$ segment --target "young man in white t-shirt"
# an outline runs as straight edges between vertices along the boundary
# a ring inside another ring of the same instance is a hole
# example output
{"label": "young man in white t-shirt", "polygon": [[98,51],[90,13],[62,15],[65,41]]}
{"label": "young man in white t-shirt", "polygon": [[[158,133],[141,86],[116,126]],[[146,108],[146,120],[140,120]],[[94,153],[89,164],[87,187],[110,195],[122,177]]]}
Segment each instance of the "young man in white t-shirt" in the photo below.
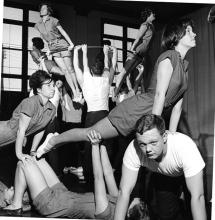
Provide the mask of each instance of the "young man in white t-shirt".
{"label": "young man in white t-shirt", "polygon": [[[156,204],[158,212],[159,219],[183,219],[180,212],[180,209],[176,200],[178,200],[177,194],[179,190],[179,187],[176,188],[168,179],[177,180],[177,177],[184,175],[186,184],[191,196],[191,207],[192,215],[194,220],[206,220],[206,214],[204,193],[203,184],[203,169],[205,165],[196,145],[188,136],[177,132],[172,133],[165,130],[165,124],[163,119],[159,116],[151,114],[149,115],[145,115],[139,119],[136,125],[136,137],[129,145],[126,151],[123,159],[122,174],[118,199],[114,219],[117,220],[124,219],[127,211],[130,195],[137,179],[139,167],[143,166],[146,167],[150,170],[168,177],[164,177],[164,182],[157,182],[158,187],[158,191],[162,191],[162,194],[155,194],[157,202],[162,204]],[[159,199],[159,195],[162,197]]]}

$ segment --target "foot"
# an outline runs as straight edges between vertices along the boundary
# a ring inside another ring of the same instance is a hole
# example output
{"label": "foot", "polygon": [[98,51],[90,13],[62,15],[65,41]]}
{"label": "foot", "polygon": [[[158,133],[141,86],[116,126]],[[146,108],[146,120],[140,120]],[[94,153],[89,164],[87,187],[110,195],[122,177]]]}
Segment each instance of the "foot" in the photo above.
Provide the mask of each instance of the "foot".
{"label": "foot", "polygon": [[54,133],[49,133],[46,138],[46,139],[42,145],[41,144],[37,150],[36,154],[37,158],[39,158],[44,154],[51,150],[52,147],[53,149],[53,147],[49,142],[51,138],[58,135],[57,131],[56,133],[52,134]]}

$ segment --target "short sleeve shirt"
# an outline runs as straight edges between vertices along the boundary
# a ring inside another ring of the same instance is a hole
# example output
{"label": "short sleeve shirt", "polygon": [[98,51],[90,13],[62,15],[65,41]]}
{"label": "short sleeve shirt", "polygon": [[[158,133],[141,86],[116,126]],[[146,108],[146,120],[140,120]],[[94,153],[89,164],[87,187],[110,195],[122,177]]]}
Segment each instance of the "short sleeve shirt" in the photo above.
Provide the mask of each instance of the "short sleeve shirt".
{"label": "short sleeve shirt", "polygon": [[31,118],[29,125],[26,131],[26,135],[29,135],[43,129],[52,121],[55,116],[56,108],[49,100],[44,106],[41,98],[38,94],[34,96],[30,97],[23,100],[17,107],[14,111],[12,116],[10,120],[8,122],[9,127],[16,133],[18,129],[20,113],[22,113],[26,115]]}
{"label": "short sleeve shirt", "polygon": [[42,20],[42,19],[37,23],[35,24],[35,28],[39,31],[42,36],[43,39],[48,42],[51,41],[62,38],[62,36],[58,29],[57,30],[57,26],[60,26],[59,20],[51,16],[50,15],[44,23]]}
{"label": "short sleeve shirt", "polygon": [[157,162],[144,156],[141,157],[141,162],[134,145],[137,144],[134,140],[129,145],[126,151],[123,159],[123,163],[127,168],[131,170],[138,171],[141,166],[147,167],[154,172],[160,173],[164,175],[171,176],[179,176],[184,174],[185,177],[192,177],[198,173],[204,168],[205,164],[196,145],[192,140],[192,139],[185,135],[177,132],[176,133],[168,133],[167,148],[167,152],[161,162]]}

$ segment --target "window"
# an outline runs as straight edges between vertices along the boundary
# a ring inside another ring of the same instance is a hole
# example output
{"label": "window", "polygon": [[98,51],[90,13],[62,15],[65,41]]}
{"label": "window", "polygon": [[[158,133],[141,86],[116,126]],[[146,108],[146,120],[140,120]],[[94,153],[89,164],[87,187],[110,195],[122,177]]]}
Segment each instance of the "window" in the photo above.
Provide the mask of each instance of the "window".
{"label": "window", "polygon": [[39,37],[39,33],[34,29],[34,24],[40,19],[39,12],[31,10],[24,6],[16,4],[12,7],[7,5],[4,6],[3,15],[3,28],[2,51],[2,87],[1,87],[3,91],[14,91],[25,92],[29,90],[28,83],[28,78],[34,71],[38,69],[37,65],[33,61],[29,52],[32,48],[32,44],[31,39],[34,37]]}
{"label": "window", "polygon": [[[118,53],[117,72],[121,71],[123,67],[123,63],[124,63],[127,57],[128,50],[130,49],[133,42],[136,37],[138,30],[138,28],[133,27],[126,24],[108,20],[103,20],[103,27],[102,40],[109,40],[111,43],[111,45],[116,47],[118,51]],[[114,85],[117,75],[114,78],[114,80],[113,85]]]}

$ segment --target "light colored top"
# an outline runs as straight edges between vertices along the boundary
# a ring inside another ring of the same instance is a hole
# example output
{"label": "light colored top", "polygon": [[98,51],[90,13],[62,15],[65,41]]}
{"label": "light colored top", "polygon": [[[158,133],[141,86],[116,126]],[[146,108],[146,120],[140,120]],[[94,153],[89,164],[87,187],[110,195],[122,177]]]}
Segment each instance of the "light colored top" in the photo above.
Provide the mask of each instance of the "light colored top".
{"label": "light colored top", "polygon": [[141,155],[141,162],[134,145],[138,146],[136,141],[132,141],[129,145],[124,155],[123,163],[128,169],[136,171],[142,166],[149,168],[151,171],[163,174],[169,176],[179,176],[184,174],[185,177],[191,177],[197,174],[204,168],[205,164],[196,145],[191,138],[188,137],[188,136],[178,132],[172,133],[168,132],[167,145],[167,152],[161,162],[156,162],[155,160],[147,158],[144,154]]}
{"label": "light colored top", "polygon": [[87,104],[87,110],[88,112],[95,111],[105,110],[109,111],[109,107],[108,103],[109,99],[109,90],[110,92],[109,77],[105,74],[104,74],[101,76],[92,76],[90,72],[89,71],[85,71],[83,75],[83,85],[82,89],[84,98]]}

